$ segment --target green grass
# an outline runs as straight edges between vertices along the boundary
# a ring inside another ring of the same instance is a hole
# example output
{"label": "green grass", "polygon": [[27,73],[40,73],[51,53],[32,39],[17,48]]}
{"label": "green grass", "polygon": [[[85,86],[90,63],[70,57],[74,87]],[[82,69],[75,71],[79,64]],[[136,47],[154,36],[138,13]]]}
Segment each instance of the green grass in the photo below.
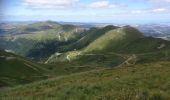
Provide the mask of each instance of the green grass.
{"label": "green grass", "polygon": [[109,25],[111,26],[107,26],[105,27],[100,29],[96,28],[92,28],[88,30],[83,33],[81,33],[85,35],[77,41],[68,45],[62,47],[62,49],[65,49],[62,51],[70,51],[76,49],[81,49],[87,46],[92,42],[96,40],[98,38],[103,35],[107,32],[114,29],[117,29],[118,27],[113,26]]}
{"label": "green grass", "polygon": [[0,96],[2,100],[12,99],[14,100],[18,99],[27,100],[31,99],[42,100],[52,99],[53,100],[81,100],[79,99],[88,100],[115,100],[113,99],[122,100],[166,100],[170,99],[170,95],[169,97],[170,92],[169,87],[170,89],[170,64],[168,61],[164,62],[159,62],[143,64],[140,64],[132,66],[125,66],[106,69],[103,69],[91,71],[80,73],[54,78],[47,80],[29,84],[29,85],[15,87],[15,88],[4,89],[0,91]]}
{"label": "green grass", "polygon": [[[131,42],[127,43],[126,43],[120,47],[117,51],[121,53],[142,53],[146,52],[145,53],[149,52],[153,52],[165,50],[170,48],[170,42],[165,40],[156,38],[148,37],[143,37],[145,38],[141,38]],[[160,47],[161,44],[165,44],[166,46],[164,48],[160,49],[157,48]]]}
{"label": "green grass", "polygon": [[115,29],[105,33],[105,34],[97,39],[85,48],[84,52],[104,52],[113,51],[120,47],[126,43],[128,43],[135,40],[140,38],[143,37],[142,33],[141,33],[137,30],[135,28],[129,27],[124,27],[116,29]]}
{"label": "green grass", "polygon": [[98,67],[94,67],[88,66],[83,67],[74,63],[66,63],[48,64],[43,64],[37,63],[28,59],[18,56],[14,54],[5,52],[1,50],[0,53],[0,87],[5,87],[14,86],[22,84],[27,84],[31,82],[40,80],[45,79],[46,79],[58,76],[67,75],[78,72],[81,72],[93,69],[98,69]]}
{"label": "green grass", "polygon": [[1,55],[0,60],[0,87],[9,86],[14,86],[20,84],[24,84],[29,83],[33,81],[47,78],[47,74],[48,70],[42,67],[38,64],[30,61],[26,59],[19,56],[17,56],[11,53],[7,53],[3,51],[0,51],[0,57]]}

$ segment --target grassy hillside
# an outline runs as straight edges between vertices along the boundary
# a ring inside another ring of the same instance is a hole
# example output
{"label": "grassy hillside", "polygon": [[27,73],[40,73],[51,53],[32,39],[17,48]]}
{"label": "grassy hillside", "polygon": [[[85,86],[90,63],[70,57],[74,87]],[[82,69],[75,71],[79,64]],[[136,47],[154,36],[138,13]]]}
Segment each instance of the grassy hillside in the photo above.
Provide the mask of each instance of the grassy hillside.
{"label": "grassy hillside", "polygon": [[15,22],[17,23],[13,22],[8,23],[0,24],[0,31],[3,33],[0,33],[4,35],[9,34],[23,34],[27,33],[28,34],[33,32],[42,31],[43,31],[56,28],[60,27],[60,24],[56,22],[50,21],[46,21],[42,22]]}
{"label": "grassy hillside", "polygon": [[[108,53],[112,53],[123,45],[140,38],[143,37],[141,33],[135,29],[130,27],[116,28],[112,26],[108,26],[102,29],[98,29],[84,36],[84,38],[76,42],[78,44],[84,47],[85,48],[75,51],[73,51],[65,53],[58,55],[53,55],[49,58],[47,62],[49,63],[65,61],[78,59],[80,62],[82,59],[82,62],[88,62],[87,59],[91,59],[88,61],[94,61],[98,62],[97,58],[102,61],[103,60],[107,61],[113,59],[115,59],[113,62],[120,62],[122,61],[121,58],[123,57],[120,57],[114,54],[110,54]],[[121,59],[120,60],[117,61],[116,59]],[[90,54],[95,54],[93,55],[88,55]],[[77,44],[76,47],[79,47]],[[86,45],[83,44],[85,43]],[[112,64],[112,60],[111,62]],[[99,52],[101,53],[98,53]]]}
{"label": "grassy hillside", "polygon": [[60,51],[70,51],[76,49],[81,49],[87,46],[92,42],[96,40],[98,38],[103,35],[107,32],[111,30],[119,28],[119,27],[108,25],[110,26],[107,26],[103,28],[100,29],[96,28],[92,28],[88,30],[83,33],[84,35],[84,36],[75,42],[70,44],[60,48],[63,49]]}
{"label": "grassy hillside", "polygon": [[4,89],[0,91],[0,98],[4,100],[11,99],[15,100],[18,99],[26,100],[30,99],[43,100],[51,99],[54,100],[78,100],[82,99],[85,100],[115,100],[169,100],[170,98],[169,94],[170,94],[169,88],[170,78],[170,65],[169,61],[165,61],[163,62],[156,62],[144,64],[139,64],[131,66],[124,66],[111,68],[107,68],[103,69],[90,71],[81,73],[74,74],[67,76],[59,77],[43,81],[38,82],[23,86],[19,86],[14,88]]}
{"label": "grassy hillside", "polygon": [[[17,54],[24,56],[28,56],[27,57],[40,59],[41,58],[45,58],[54,53],[54,51],[57,51],[59,47],[69,43],[71,43],[75,41],[83,36],[83,34],[80,34],[85,30],[81,28],[76,26],[70,25],[62,25],[55,22],[49,21],[45,21],[47,22],[38,22],[26,25],[21,26],[18,28],[17,26],[16,29],[18,31],[23,31],[21,32],[15,32],[11,31],[11,34],[7,34],[0,37],[0,48],[10,50]],[[53,44],[53,50],[52,52],[46,49]],[[42,51],[45,50],[45,52]],[[44,54],[46,55],[43,55]]]}
{"label": "grassy hillside", "polygon": [[85,65],[81,66],[81,65],[78,66],[77,64],[73,63],[59,63],[52,65],[54,64],[43,64],[37,63],[17,55],[0,50],[0,88],[3,87],[15,86],[18,85],[23,84],[27,84],[31,82],[50,78],[64,75],[68,75],[73,73],[87,71],[89,70],[101,68],[102,67],[97,66],[93,66]]}
{"label": "grassy hillside", "polygon": [[[110,66],[110,65],[114,65],[118,64],[126,59],[127,57],[132,55],[133,54],[138,55],[139,60],[140,59],[143,59],[143,56],[139,56],[149,52],[149,54],[154,57],[152,57],[148,57],[147,61],[152,61],[154,58],[155,57],[158,61],[165,57],[165,56],[169,56],[170,42],[165,40],[153,38],[151,37],[144,37],[143,34],[136,29],[132,27],[128,26],[124,26],[126,27],[112,29],[103,33],[95,39],[89,43],[90,44],[86,46],[85,45],[83,49],[79,49],[77,50],[71,51],[64,53],[57,53],[51,56],[46,62],[46,63],[65,62],[69,62],[88,63],[99,63]],[[78,40],[78,43],[83,44],[83,42],[84,37],[80,43]],[[97,34],[96,32],[95,34],[96,30],[92,35]]]}
{"label": "grassy hillside", "polygon": [[31,82],[33,81],[47,78],[46,72],[47,74],[48,70],[35,63],[34,63],[19,56],[13,55],[15,54],[5,52],[1,50],[0,53],[0,87],[7,86],[14,86],[18,84],[22,84]]}
{"label": "grassy hillside", "polygon": [[84,52],[102,52],[113,51],[121,47],[125,44],[135,40],[143,37],[142,33],[141,33],[136,29],[129,26],[126,26],[121,28],[110,30],[112,31],[107,32],[102,36],[97,39],[85,48]]}
{"label": "grassy hillside", "polygon": [[141,38],[136,40],[129,43],[127,43],[121,47],[120,47],[118,52],[125,53],[140,53],[153,52],[165,50],[170,48],[170,42],[165,40],[151,37],[144,37],[146,38]]}

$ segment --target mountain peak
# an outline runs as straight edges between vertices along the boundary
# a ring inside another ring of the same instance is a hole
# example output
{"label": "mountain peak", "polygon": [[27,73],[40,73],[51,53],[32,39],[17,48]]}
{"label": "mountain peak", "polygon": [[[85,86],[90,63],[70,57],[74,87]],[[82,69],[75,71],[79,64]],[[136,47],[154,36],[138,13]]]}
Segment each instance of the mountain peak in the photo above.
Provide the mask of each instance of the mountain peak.
{"label": "mountain peak", "polygon": [[112,29],[121,28],[116,26],[110,25],[108,25],[103,28],[104,29],[109,29],[107,30]]}
{"label": "mountain peak", "polygon": [[59,23],[54,21],[48,20],[46,21],[45,22],[45,23],[54,24],[59,24]]}
{"label": "mountain peak", "polygon": [[127,25],[127,26],[122,27],[122,31],[123,31],[128,34],[138,35],[140,37],[144,37],[143,33],[141,32],[137,29],[131,26]]}
{"label": "mountain peak", "polygon": [[113,29],[107,32],[103,35],[101,36],[89,45],[85,50],[85,52],[98,51],[106,51],[118,49],[120,46],[135,40],[140,38],[143,37],[143,34],[136,29],[130,26],[126,26],[124,27]]}

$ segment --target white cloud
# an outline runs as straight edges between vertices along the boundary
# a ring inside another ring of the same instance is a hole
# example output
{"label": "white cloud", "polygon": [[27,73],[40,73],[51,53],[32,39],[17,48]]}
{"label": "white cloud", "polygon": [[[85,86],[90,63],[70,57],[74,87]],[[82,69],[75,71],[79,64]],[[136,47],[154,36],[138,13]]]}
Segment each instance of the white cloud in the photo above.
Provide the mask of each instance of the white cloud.
{"label": "white cloud", "polygon": [[116,5],[112,4],[108,1],[102,1],[104,0],[100,1],[97,1],[90,4],[89,3],[89,7],[94,8],[109,8],[116,7]]}
{"label": "white cloud", "polygon": [[150,9],[149,7],[147,12],[154,13],[170,13],[170,0],[145,0],[148,1],[150,4]]}
{"label": "white cloud", "polygon": [[144,14],[149,13],[157,13],[157,14],[161,13],[165,13],[169,12],[169,10],[165,8],[155,8],[153,9],[146,9],[136,10],[132,10],[131,13],[134,14],[143,14],[146,13]]}
{"label": "white cloud", "polygon": [[147,1],[154,2],[169,2],[170,4],[170,0],[149,0]]}
{"label": "white cloud", "polygon": [[24,0],[24,5],[28,6],[32,8],[46,8],[44,9],[49,8],[53,8],[51,9],[58,8],[60,9],[72,7],[78,2],[80,1],[78,0]]}
{"label": "white cloud", "polygon": [[154,7],[170,7],[170,0],[146,0]]}
{"label": "white cloud", "polygon": [[154,9],[151,11],[156,12],[164,12],[168,10],[164,8],[156,8],[158,9]]}
{"label": "white cloud", "polygon": [[144,12],[141,10],[134,10],[132,11],[131,12],[131,13],[135,14],[139,14]]}

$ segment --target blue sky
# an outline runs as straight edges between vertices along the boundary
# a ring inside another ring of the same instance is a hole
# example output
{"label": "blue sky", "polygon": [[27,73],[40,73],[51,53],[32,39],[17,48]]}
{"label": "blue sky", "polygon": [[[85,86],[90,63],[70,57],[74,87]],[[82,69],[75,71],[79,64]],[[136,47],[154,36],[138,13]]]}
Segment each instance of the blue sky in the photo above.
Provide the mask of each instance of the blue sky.
{"label": "blue sky", "polygon": [[170,0],[0,0],[0,17],[1,21],[32,21],[53,20],[58,21],[77,22],[92,22],[113,23],[155,23],[166,22],[170,22]]}

